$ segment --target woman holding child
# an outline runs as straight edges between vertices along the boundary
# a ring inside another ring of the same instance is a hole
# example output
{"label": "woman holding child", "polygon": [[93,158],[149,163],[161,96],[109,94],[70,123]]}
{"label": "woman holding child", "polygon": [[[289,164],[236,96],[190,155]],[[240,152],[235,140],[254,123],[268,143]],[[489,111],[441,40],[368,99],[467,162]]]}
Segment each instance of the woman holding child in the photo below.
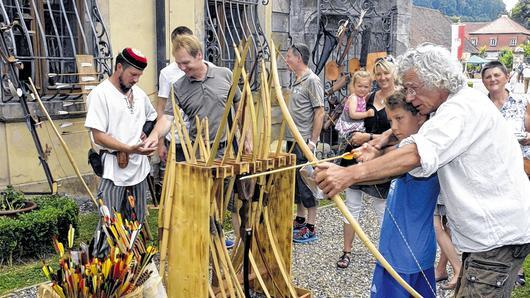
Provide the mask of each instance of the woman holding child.
{"label": "woman holding child", "polygon": [[[342,135],[346,140],[348,144],[346,151],[353,149],[353,148],[371,140],[390,128],[385,110],[384,100],[396,90],[395,80],[396,81],[395,68],[392,57],[377,60],[373,69],[373,76],[379,88],[377,91],[368,93],[366,86],[371,80],[366,72],[362,71],[354,74],[351,89],[352,96],[349,98],[342,115],[337,124],[340,126],[341,119],[348,118],[357,124],[353,130],[343,130]],[[383,217],[386,202],[386,198],[390,183],[383,183],[383,184],[367,186],[353,186],[345,190],[345,195],[346,199],[345,203],[353,217],[358,219],[363,206],[362,199],[363,194],[370,195],[372,200],[380,225]],[[352,228],[344,218],[344,232],[343,253],[337,263],[337,267],[342,268],[347,268],[351,261],[351,256],[352,244],[355,234]],[[346,160],[342,160],[340,165],[345,166],[352,164],[352,161]],[[340,133],[342,127],[336,127]],[[358,126],[359,122],[365,125]]]}

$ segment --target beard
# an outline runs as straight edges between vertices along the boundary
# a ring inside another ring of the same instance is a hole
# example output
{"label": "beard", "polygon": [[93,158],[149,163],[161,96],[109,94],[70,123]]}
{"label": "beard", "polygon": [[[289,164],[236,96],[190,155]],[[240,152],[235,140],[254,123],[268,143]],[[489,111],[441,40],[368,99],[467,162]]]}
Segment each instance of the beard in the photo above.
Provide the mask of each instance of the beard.
{"label": "beard", "polygon": [[128,86],[125,84],[123,80],[121,74],[119,77],[119,82],[120,88],[123,93],[125,93],[129,92],[129,91],[132,87],[132,85]]}

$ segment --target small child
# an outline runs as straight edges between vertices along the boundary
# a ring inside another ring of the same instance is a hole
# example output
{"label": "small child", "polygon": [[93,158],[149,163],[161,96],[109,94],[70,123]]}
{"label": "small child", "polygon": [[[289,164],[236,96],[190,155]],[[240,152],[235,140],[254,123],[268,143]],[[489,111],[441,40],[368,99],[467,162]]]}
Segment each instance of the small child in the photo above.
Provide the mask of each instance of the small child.
{"label": "small child", "polygon": [[[380,235],[379,246],[380,252],[405,281],[424,297],[436,297],[436,290],[434,268],[436,249],[435,233],[433,223],[433,215],[440,189],[436,173],[427,178],[416,178],[407,173],[393,180],[390,189]],[[406,138],[418,132],[422,124],[426,121],[427,117],[419,113],[412,104],[406,102],[404,92],[396,92],[385,101],[386,110],[393,134],[401,141]],[[392,276],[378,263],[374,271],[371,289],[371,297],[411,297],[404,288],[396,282]]]}
{"label": "small child", "polygon": [[365,132],[364,119],[375,115],[373,110],[366,111],[366,101],[365,99],[371,89],[371,81],[372,83],[371,75],[365,71],[358,71],[353,74],[352,80],[349,86],[350,96],[347,98],[341,115],[334,128],[338,131],[340,137],[348,141],[354,132]]}

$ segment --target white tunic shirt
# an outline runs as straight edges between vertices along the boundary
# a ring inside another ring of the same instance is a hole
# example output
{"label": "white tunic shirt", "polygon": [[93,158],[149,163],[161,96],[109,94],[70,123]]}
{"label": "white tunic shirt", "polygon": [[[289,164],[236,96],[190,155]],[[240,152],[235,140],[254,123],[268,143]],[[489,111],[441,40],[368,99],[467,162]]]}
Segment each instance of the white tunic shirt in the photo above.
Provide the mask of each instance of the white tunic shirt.
{"label": "white tunic shirt", "polygon": [[437,171],[441,188],[445,196],[445,203],[452,228],[452,236],[455,246],[462,252],[480,252],[506,245],[530,243],[530,182],[524,172],[521,150],[511,128],[488,97],[479,91],[465,87],[455,94],[450,96],[438,109],[431,119],[422,126],[417,134],[403,140],[403,144],[416,143],[421,160],[421,166],[409,172],[416,177],[427,177]]}
{"label": "white tunic shirt", "polygon": [[[159,80],[159,84],[158,97],[165,98],[168,100],[171,100],[170,95],[171,89],[171,85],[179,79],[185,75],[185,74],[178,66],[176,62],[172,62],[160,71]],[[183,115],[183,119],[187,129],[189,130],[189,120],[187,116],[183,112],[181,108],[181,114]],[[177,133],[175,133],[175,137],[176,143],[181,143]],[[171,135],[169,132],[166,136],[166,140],[171,140]]]}
{"label": "white tunic shirt", "polygon": [[[88,109],[86,117],[85,126],[90,129],[96,129],[107,134],[121,142],[130,145],[134,145],[139,143],[142,132],[142,127],[146,121],[152,121],[156,119],[157,114],[145,92],[137,86],[132,86],[133,102],[132,109],[129,108],[126,96],[122,93],[107,79],[101,83],[89,93],[87,100]],[[150,166],[147,156],[136,154],[130,154],[128,165],[123,169],[119,168],[115,155],[105,154],[103,178],[111,180],[118,186],[130,186],[135,185],[143,181],[150,171]]]}

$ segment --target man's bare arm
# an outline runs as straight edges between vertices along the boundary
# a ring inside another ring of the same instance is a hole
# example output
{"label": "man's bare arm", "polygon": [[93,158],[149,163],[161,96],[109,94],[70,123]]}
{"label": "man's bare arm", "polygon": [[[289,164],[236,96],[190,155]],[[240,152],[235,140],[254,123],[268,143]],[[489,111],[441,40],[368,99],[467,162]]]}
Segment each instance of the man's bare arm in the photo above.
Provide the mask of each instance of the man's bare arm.
{"label": "man's bare arm", "polygon": [[313,113],[314,111],[313,129],[312,127],[311,141],[315,143],[319,140],[320,135],[323,124],[324,116],[325,112],[323,107],[316,107],[318,108],[314,108]]}
{"label": "man's bare arm", "polygon": [[351,185],[384,179],[401,175],[419,166],[420,166],[420,158],[415,144],[409,144],[375,159],[366,162],[353,165],[349,167],[342,167],[329,163],[324,163],[317,166],[315,173],[315,178],[320,187],[326,195],[331,196],[339,193]]}
{"label": "man's bare arm", "polygon": [[163,115],[157,122],[153,130],[146,140],[144,146],[148,148],[155,147],[156,147],[160,138],[166,135],[169,131],[171,123],[172,122],[174,117],[169,115]]}

